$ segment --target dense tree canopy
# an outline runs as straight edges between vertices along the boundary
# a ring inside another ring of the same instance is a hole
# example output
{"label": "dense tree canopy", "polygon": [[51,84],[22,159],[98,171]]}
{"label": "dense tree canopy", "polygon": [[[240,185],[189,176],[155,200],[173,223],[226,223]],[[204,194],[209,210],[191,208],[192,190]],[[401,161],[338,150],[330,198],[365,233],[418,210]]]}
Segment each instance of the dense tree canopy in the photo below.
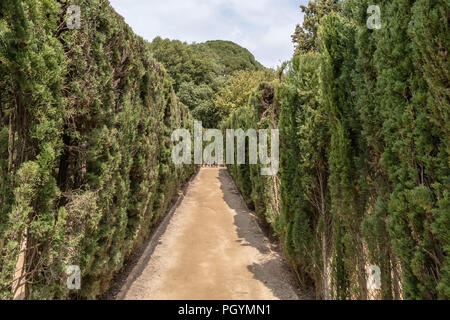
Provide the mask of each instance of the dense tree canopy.
{"label": "dense tree canopy", "polygon": [[[224,115],[223,111],[224,106],[217,106],[215,97],[236,71],[261,72],[266,69],[255,60],[254,56],[246,49],[230,41],[210,41],[199,44],[189,44],[176,40],[162,39],[157,36],[150,45],[154,57],[162,63],[174,81],[174,89],[181,101],[191,109],[195,118],[202,121],[205,127],[216,128]],[[258,84],[253,81],[253,85]]]}
{"label": "dense tree canopy", "polygon": [[225,119],[232,113],[238,109],[247,105],[249,99],[254,90],[261,82],[268,81],[272,81],[274,78],[274,71],[257,71],[243,70],[241,71],[237,71],[231,75],[226,83],[226,85],[220,88],[215,98],[215,104],[220,113],[221,118]]}
{"label": "dense tree canopy", "polygon": [[259,71],[265,69],[260,63],[256,61],[252,53],[251,53],[246,49],[230,41],[215,40],[217,41],[210,41],[200,44],[193,45],[194,49],[200,52],[205,52],[215,60],[220,67],[220,74],[226,76],[232,75],[236,71],[242,70]]}
{"label": "dense tree canopy", "polygon": [[303,25],[297,25],[294,33],[292,36],[292,40],[295,46],[295,50],[297,54],[304,53],[317,50],[317,32],[322,18],[329,13],[340,10],[340,0],[310,0],[308,6],[300,5],[301,10],[304,14]]}

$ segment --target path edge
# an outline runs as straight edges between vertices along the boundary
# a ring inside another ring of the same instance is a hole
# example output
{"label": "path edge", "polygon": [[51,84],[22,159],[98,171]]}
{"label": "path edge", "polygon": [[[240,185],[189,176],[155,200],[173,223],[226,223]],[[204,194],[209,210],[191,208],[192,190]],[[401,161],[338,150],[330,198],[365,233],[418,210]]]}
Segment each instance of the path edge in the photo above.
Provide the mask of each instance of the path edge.
{"label": "path edge", "polygon": [[121,288],[119,292],[115,298],[115,300],[124,300],[126,295],[134,282],[137,280],[144,270],[148,262],[153,254],[155,249],[159,242],[159,240],[166,230],[177,209],[184,199],[192,182],[196,179],[200,171],[199,167],[191,177],[179,191],[177,200],[174,202],[168,210],[165,216],[161,221],[155,228],[150,236],[150,238],[147,243],[144,251],[136,264],[128,275],[126,281]]}

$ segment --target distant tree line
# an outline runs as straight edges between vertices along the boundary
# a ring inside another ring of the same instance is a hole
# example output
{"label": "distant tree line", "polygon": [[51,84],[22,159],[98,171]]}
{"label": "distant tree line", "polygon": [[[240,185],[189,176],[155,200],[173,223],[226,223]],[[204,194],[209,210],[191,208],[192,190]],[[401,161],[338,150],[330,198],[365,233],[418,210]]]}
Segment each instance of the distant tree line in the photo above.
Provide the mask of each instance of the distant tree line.
{"label": "distant tree line", "polygon": [[152,41],[150,46],[153,56],[162,63],[171,77],[175,91],[182,103],[188,106],[196,119],[202,121],[205,128],[216,128],[229,111],[227,106],[220,102],[217,103],[216,99],[220,90],[224,95],[223,87],[229,82],[230,78],[241,77],[246,74],[251,75],[255,71],[259,78],[266,72],[270,72],[260,64],[248,50],[232,42],[219,40],[196,44],[189,44],[176,40],[162,39],[158,37]]}

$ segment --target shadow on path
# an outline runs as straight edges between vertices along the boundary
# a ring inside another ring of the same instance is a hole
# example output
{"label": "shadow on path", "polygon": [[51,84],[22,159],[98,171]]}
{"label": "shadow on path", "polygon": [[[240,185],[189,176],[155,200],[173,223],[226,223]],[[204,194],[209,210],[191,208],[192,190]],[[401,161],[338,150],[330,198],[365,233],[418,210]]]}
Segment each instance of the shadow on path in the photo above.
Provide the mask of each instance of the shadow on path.
{"label": "shadow on path", "polygon": [[[255,248],[262,254],[268,256],[260,263],[254,263],[246,267],[253,275],[255,279],[263,283],[278,298],[282,300],[288,300],[307,299],[301,291],[295,276],[281,254],[279,245],[276,243],[271,243],[258,223],[257,217],[249,210],[235,184],[227,169],[223,168],[219,172],[219,180],[221,184],[221,189],[223,193],[223,197],[228,206],[236,212],[234,223],[237,229],[239,240],[242,246],[250,246]],[[286,290],[286,286],[290,286],[293,290]],[[297,296],[289,293],[290,291],[296,292]],[[272,230],[264,228],[268,233]]]}

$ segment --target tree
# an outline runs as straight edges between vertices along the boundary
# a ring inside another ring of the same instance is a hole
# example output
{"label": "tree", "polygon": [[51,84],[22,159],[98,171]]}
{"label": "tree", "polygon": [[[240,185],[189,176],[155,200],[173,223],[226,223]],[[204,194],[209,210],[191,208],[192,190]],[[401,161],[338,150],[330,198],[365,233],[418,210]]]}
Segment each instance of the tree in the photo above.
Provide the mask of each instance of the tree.
{"label": "tree", "polygon": [[317,51],[317,32],[322,18],[329,13],[337,11],[340,11],[340,0],[314,0],[309,2],[307,7],[302,5],[300,7],[304,14],[304,21],[302,26],[297,25],[294,33],[291,37],[295,47],[295,54],[305,53],[311,51]]}
{"label": "tree", "polygon": [[[153,40],[150,47],[155,58],[164,65],[174,82],[174,89],[183,104],[187,105],[192,111],[194,116],[203,123],[204,127],[216,128],[226,113],[223,106],[217,106],[215,97],[224,87],[229,77],[233,78],[232,74],[237,71],[262,72],[266,69],[255,60],[254,56],[246,49],[230,41],[210,41],[203,43],[189,45],[180,41],[157,38]],[[249,79],[250,83],[243,84],[248,92],[247,99],[250,91],[256,87],[259,82]]]}
{"label": "tree", "polygon": [[230,76],[236,71],[242,70],[257,71],[261,71],[265,69],[248,50],[230,41],[215,40],[217,41],[208,41],[204,43],[192,45],[193,49],[200,52],[205,52],[213,58],[216,62],[220,69],[220,75],[226,76]]}
{"label": "tree", "polygon": [[234,72],[228,79],[226,85],[219,90],[215,97],[215,104],[222,118],[225,119],[236,110],[247,105],[250,97],[253,92],[258,86],[262,82],[266,81],[269,82],[274,79],[274,73],[269,71],[256,71],[243,70]]}

